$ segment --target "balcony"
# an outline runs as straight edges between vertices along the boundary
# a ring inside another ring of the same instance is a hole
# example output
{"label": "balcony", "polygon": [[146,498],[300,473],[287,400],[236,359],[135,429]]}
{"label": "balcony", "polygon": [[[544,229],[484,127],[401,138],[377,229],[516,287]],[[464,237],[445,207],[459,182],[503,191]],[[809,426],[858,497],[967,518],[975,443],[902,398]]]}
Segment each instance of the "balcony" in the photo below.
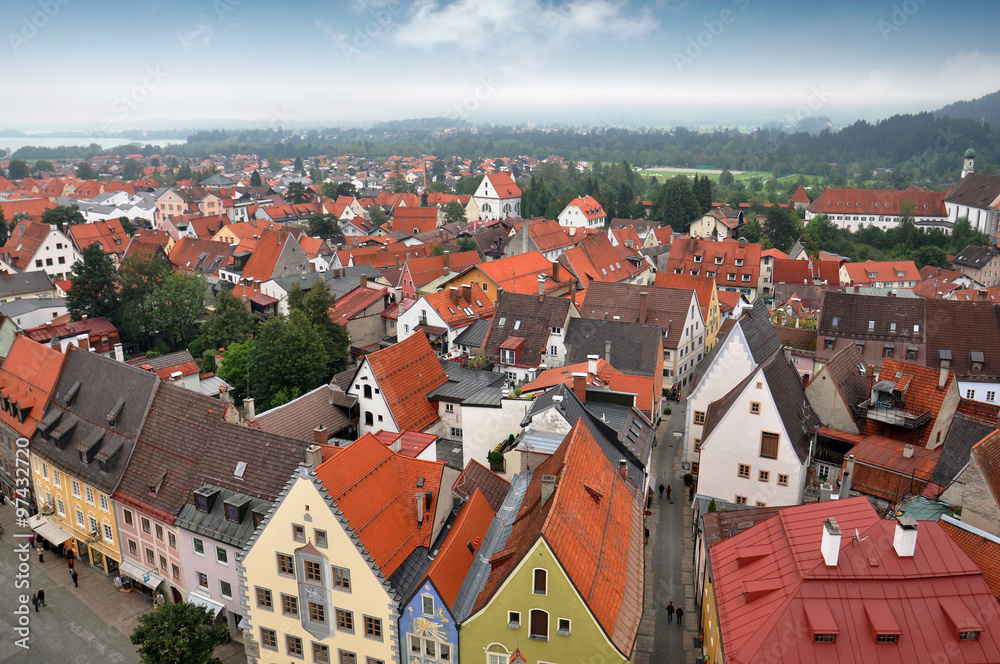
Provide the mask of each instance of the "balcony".
{"label": "balcony", "polygon": [[859,414],[868,419],[912,430],[916,429],[928,423],[932,419],[930,410],[917,414],[908,412],[884,402],[872,402],[865,400],[858,405]]}

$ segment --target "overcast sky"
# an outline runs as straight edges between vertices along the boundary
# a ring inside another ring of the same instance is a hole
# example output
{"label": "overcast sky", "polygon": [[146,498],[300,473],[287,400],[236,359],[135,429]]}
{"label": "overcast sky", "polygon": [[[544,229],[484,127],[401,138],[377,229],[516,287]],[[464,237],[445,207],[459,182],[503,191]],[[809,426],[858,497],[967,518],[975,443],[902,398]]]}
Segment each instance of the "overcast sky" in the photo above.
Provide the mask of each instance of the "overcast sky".
{"label": "overcast sky", "polygon": [[565,122],[607,125],[751,125],[812,114],[830,116],[840,122],[936,108],[952,101],[978,97],[1000,88],[1000,55],[993,32],[1000,14],[994,0],[793,1],[789,0],[663,0],[644,2],[605,0],[433,0],[414,2],[367,0],[280,3],[249,0],[101,0],[5,0],[0,6],[4,103],[0,129],[191,127],[210,120],[290,126],[320,123],[369,123],[380,120],[450,115],[476,122]]}

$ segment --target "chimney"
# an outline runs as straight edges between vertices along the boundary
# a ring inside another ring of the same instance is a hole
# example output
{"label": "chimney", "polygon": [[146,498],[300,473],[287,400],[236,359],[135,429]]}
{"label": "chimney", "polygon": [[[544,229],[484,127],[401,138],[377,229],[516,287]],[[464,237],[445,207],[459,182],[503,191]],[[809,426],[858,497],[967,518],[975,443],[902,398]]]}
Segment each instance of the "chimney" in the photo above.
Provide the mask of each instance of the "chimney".
{"label": "chimney", "polygon": [[456,286],[451,286],[449,289],[450,298],[453,304],[457,305],[459,302],[459,288]]}
{"label": "chimney", "polygon": [[648,299],[649,293],[644,291],[639,293],[639,306],[638,323],[643,324],[647,323],[648,303]]}
{"label": "chimney", "polygon": [[526,221],[521,228],[521,254],[527,253],[528,249],[527,247],[528,231],[528,225]]}
{"label": "chimney", "polygon": [[588,373],[596,376],[598,372],[598,368],[599,356],[595,354],[595,355],[587,355],[588,365]]}
{"label": "chimney", "polygon": [[611,352],[612,342],[609,340],[605,342],[605,361],[611,365]]}
{"label": "chimney", "polygon": [[557,262],[552,262],[552,277],[553,281],[557,282],[557,283],[561,281],[561,269],[560,271],[561,265]]}
{"label": "chimney", "polygon": [[367,288],[367,276],[365,275],[361,275],[360,278],[360,287],[363,289]]}
{"label": "chimney", "polygon": [[693,253],[695,251],[697,244],[697,240],[696,236],[692,232],[689,239],[689,251]]}
{"label": "chimney", "polygon": [[461,288],[462,292],[462,296],[466,302],[470,305],[472,304],[472,297],[471,284],[464,284]]}
{"label": "chimney", "polygon": [[313,435],[314,441],[317,445],[326,444],[328,441],[328,431],[322,424],[313,429]]}
{"label": "chimney", "polygon": [[980,301],[985,301],[989,298],[987,298],[988,294],[986,290],[978,290],[977,293],[977,300]]}
{"label": "chimney", "polygon": [[305,450],[305,463],[314,469],[318,467],[322,462],[322,456],[321,449],[319,445],[314,444],[309,446]]}
{"label": "chimney", "polygon": [[578,372],[574,372],[572,375],[573,381],[573,391],[575,395],[582,403],[586,403],[586,374]]}
{"label": "chimney", "polygon": [[419,492],[415,494],[417,514],[417,521],[418,525],[422,524],[424,519],[424,502],[425,500],[423,492]]}
{"label": "chimney", "polygon": [[821,543],[821,552],[827,567],[834,567],[837,565],[842,534],[839,526],[833,517],[828,517],[823,524],[824,528]]}
{"label": "chimney", "polygon": [[906,444],[903,448],[902,455],[904,459],[908,459],[913,457],[914,451],[914,446],[911,444]]}
{"label": "chimney", "polygon": [[541,479],[541,500],[540,505],[544,506],[552,495],[556,487],[556,476],[552,475],[543,475]]}
{"label": "chimney", "polygon": [[853,454],[848,456],[846,469],[843,472],[841,480],[841,484],[838,496],[839,499],[844,499],[848,497],[851,489],[852,478],[855,464],[855,458]]}
{"label": "chimney", "polygon": [[893,547],[896,553],[900,557],[914,557],[917,538],[917,522],[913,517],[901,516],[897,520],[893,541]]}
{"label": "chimney", "polygon": [[619,459],[618,472],[619,476],[624,480],[627,480],[627,463],[626,459]]}
{"label": "chimney", "polygon": [[116,361],[120,362],[124,362],[123,344],[117,342],[114,346],[114,356]]}
{"label": "chimney", "polygon": [[245,418],[249,422],[255,422],[255,415],[254,398],[245,398],[243,403],[244,407]]}
{"label": "chimney", "polygon": [[939,371],[939,378],[937,386],[937,390],[943,390],[948,381],[949,373],[949,369],[945,368],[941,368]]}
{"label": "chimney", "polygon": [[546,277],[542,274],[538,274],[538,291],[539,301],[543,300],[545,292],[545,283]]}

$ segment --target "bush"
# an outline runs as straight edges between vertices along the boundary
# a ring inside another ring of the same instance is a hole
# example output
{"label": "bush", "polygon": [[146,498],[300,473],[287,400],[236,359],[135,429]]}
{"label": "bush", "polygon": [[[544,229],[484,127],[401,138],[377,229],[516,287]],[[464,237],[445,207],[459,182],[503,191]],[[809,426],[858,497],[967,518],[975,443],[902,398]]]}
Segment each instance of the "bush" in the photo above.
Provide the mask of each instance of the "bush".
{"label": "bush", "polygon": [[668,415],[672,414],[672,408],[670,407],[665,407],[664,410],[664,415]]}

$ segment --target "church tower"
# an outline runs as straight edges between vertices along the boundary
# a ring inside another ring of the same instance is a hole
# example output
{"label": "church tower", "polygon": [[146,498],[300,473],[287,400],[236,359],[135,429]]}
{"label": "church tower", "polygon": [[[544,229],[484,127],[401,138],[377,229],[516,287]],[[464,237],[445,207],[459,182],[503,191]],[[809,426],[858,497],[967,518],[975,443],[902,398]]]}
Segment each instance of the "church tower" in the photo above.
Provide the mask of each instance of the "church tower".
{"label": "church tower", "polygon": [[964,156],[963,170],[960,177],[964,178],[969,174],[974,172],[974,166],[975,152],[971,145],[970,148],[965,151]]}

